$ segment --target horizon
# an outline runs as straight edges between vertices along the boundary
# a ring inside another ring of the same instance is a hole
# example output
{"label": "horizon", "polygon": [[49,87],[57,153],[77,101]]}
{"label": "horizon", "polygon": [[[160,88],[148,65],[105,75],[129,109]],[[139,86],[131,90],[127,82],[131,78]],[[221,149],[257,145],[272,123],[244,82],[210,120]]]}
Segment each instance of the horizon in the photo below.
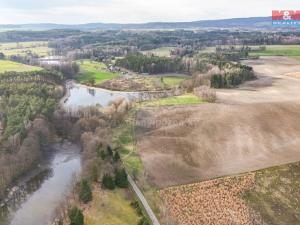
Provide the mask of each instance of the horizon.
{"label": "horizon", "polygon": [[115,22],[117,23],[103,22],[96,22],[78,23],[53,23],[49,22],[25,23],[16,23],[4,24],[0,23],[0,26],[4,26],[17,25],[15,26],[22,25],[39,25],[43,24],[48,25],[46,24],[53,25],[64,25],[68,26],[77,25],[96,24],[119,24],[123,25],[130,24],[137,25],[142,24],[161,23],[190,23],[202,21],[215,21],[222,20],[241,19],[262,18],[271,18],[271,16],[255,16],[253,17],[237,17],[227,18],[213,19],[201,20],[201,19],[190,21],[153,21],[139,22],[125,23],[119,22],[121,23]]}
{"label": "horizon", "polygon": [[295,10],[300,9],[300,2],[287,2],[280,0],[275,3],[270,0],[254,0],[250,2],[244,2],[237,0],[232,0],[230,4],[224,0],[213,0],[209,2],[204,1],[190,0],[183,1],[175,0],[154,0],[151,2],[143,2],[135,0],[55,0],[48,2],[33,0],[27,0],[25,5],[23,0],[0,0],[0,25],[40,24],[45,23],[71,25],[93,23],[139,24],[157,22],[192,22],[196,21],[226,19],[237,18],[266,17],[271,16],[272,10],[283,9],[281,10],[291,9]]}

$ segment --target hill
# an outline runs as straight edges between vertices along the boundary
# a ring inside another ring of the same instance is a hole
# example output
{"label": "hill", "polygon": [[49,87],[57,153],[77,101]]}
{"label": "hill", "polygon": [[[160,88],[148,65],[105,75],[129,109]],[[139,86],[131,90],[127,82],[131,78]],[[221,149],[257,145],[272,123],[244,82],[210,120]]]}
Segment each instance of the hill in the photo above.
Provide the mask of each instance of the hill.
{"label": "hill", "polygon": [[115,30],[124,29],[190,29],[213,28],[237,28],[248,29],[263,28],[272,29],[271,17],[251,17],[249,18],[234,18],[228,19],[208,20],[204,20],[189,22],[155,22],[135,24],[129,24],[107,23],[99,23],[77,24],[70,25],[64,24],[53,24],[49,23],[33,24],[22,24],[18,25],[10,24],[0,25],[0,30],[39,30],[62,29],[67,29],[90,30],[107,30],[111,29]]}

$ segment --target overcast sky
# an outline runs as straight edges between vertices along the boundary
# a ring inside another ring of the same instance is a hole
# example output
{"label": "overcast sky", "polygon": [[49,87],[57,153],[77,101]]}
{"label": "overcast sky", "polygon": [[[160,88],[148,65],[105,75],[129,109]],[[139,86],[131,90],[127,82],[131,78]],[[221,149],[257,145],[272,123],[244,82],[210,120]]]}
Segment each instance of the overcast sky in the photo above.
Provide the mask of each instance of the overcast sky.
{"label": "overcast sky", "polygon": [[125,23],[139,23],[157,21],[192,21],[210,19],[232,18],[237,17],[270,16],[272,9],[287,9],[300,10],[300,0],[0,0],[0,24],[44,23],[76,24],[81,23],[102,22]]}

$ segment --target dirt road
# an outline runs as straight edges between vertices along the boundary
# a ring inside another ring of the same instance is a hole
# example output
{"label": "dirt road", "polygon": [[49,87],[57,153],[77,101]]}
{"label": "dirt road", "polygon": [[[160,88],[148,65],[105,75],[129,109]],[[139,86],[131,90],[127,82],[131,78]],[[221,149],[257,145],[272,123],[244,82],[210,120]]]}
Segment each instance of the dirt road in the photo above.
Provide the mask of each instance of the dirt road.
{"label": "dirt road", "polygon": [[276,57],[269,57],[258,60],[244,62],[253,67],[260,79],[249,82],[237,89],[227,90],[221,90],[217,92],[219,102],[215,104],[206,104],[198,106],[182,107],[148,108],[141,110],[138,114],[137,126],[138,146],[146,172],[151,182],[159,187],[165,187],[194,182],[227,175],[250,171],[300,160],[300,79],[286,74],[300,71],[300,61],[292,58]]}

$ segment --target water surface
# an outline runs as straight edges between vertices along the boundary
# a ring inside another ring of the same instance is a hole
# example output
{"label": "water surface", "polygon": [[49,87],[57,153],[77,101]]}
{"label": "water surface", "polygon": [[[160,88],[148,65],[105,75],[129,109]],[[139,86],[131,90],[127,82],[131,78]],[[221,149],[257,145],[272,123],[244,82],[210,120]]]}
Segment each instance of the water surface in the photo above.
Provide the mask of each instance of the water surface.
{"label": "water surface", "polygon": [[67,108],[71,108],[75,109],[81,107],[94,106],[99,105],[104,107],[106,106],[112,101],[119,97],[122,97],[126,99],[131,100],[139,97],[139,93],[137,92],[124,92],[110,91],[105,89],[89,87],[84,85],[78,84],[74,82],[69,82],[66,86],[68,90],[68,95],[66,99],[64,99],[64,106]]}
{"label": "water surface", "polygon": [[[38,189],[31,193],[27,193],[27,196],[22,200],[14,213],[11,213],[11,220],[10,225],[46,225],[53,219],[57,208],[65,197],[70,193],[71,185],[73,182],[76,175],[78,175],[81,169],[80,150],[78,146],[66,142],[63,144],[56,144],[52,146],[54,152],[52,156],[49,160],[49,166],[48,168],[51,172],[41,180]],[[28,182],[27,186],[33,185]],[[36,180],[32,180],[31,183],[36,182]]]}

